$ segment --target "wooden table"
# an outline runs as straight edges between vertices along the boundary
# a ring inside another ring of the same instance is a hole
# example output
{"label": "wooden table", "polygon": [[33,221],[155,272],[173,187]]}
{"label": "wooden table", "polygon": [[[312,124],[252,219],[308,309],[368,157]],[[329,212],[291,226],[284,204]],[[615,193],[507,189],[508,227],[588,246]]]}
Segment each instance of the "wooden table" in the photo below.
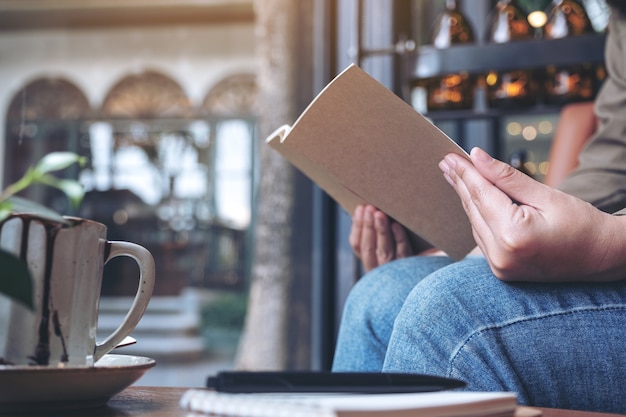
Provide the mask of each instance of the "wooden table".
{"label": "wooden table", "polygon": [[[173,417],[187,417],[187,412],[179,407],[179,401],[186,389],[182,388],[158,387],[149,387],[131,386],[111,399],[107,406],[94,409],[71,412],[52,415],[58,417]],[[540,408],[543,417],[619,417],[615,414],[610,414]],[[20,413],[19,417],[26,417]]]}

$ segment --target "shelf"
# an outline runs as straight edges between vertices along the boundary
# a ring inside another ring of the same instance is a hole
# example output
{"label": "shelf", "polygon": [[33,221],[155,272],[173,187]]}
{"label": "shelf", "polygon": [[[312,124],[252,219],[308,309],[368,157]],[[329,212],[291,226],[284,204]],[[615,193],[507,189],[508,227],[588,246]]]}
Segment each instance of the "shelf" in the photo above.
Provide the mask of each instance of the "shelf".
{"label": "shelf", "polygon": [[461,72],[478,73],[489,71],[501,71],[517,69],[529,69],[546,67],[550,65],[563,66],[584,63],[599,63],[604,61],[604,52],[605,34],[593,34],[552,40],[515,41],[504,44],[464,45],[455,46],[445,49],[437,49],[431,46],[425,46],[421,47],[412,63],[411,74],[414,79],[421,79]]}
{"label": "shelf", "polygon": [[458,120],[456,121],[465,120],[498,119],[507,116],[524,114],[525,115],[536,115],[553,114],[558,113],[561,109],[561,105],[556,105],[534,104],[536,105],[505,108],[499,108],[487,109],[479,111],[473,110],[438,110],[425,113],[424,115],[434,121]]}

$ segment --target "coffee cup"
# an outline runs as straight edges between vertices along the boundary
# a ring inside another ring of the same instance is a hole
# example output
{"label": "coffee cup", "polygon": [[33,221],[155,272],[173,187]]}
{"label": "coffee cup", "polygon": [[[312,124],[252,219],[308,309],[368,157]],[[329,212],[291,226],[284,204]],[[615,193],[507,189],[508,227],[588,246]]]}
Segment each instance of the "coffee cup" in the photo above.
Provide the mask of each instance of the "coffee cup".
{"label": "coffee cup", "polygon": [[[106,225],[86,219],[66,217],[67,225],[25,214],[14,214],[0,224],[0,248],[15,255],[24,261],[32,274],[33,290],[33,310],[0,294],[0,361],[5,364],[51,366],[92,366],[95,362],[114,348],[133,331],[147,308],[154,287],[155,271],[154,261],[149,251],[136,243],[106,240]],[[99,304],[104,265],[111,259],[120,256],[131,257],[139,266],[137,292],[131,307],[120,325],[103,342],[96,342],[96,336]]]}

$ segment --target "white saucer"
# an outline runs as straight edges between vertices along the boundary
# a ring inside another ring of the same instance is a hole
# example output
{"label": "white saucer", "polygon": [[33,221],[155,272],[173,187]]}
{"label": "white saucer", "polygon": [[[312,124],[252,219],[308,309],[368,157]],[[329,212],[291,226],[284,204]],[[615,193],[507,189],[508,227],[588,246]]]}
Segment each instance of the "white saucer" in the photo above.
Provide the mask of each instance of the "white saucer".
{"label": "white saucer", "polygon": [[136,381],[149,369],[155,365],[155,360],[146,357],[112,354],[108,354],[103,357],[92,367],[79,367],[75,366],[61,367],[0,365],[0,410],[0,414],[11,412],[47,411],[61,409],[65,410],[101,406],[107,403],[110,398]]}

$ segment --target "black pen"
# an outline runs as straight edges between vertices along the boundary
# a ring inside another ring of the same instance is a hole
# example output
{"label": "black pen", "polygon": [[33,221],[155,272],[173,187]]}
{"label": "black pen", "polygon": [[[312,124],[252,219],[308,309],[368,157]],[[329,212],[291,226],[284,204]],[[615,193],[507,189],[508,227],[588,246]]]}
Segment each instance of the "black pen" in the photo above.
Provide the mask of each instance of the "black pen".
{"label": "black pen", "polygon": [[465,387],[466,383],[456,379],[430,375],[399,373],[297,371],[259,372],[246,372],[226,371],[207,378],[207,387],[220,392],[241,393],[296,392],[343,393],[394,393],[431,392]]}

